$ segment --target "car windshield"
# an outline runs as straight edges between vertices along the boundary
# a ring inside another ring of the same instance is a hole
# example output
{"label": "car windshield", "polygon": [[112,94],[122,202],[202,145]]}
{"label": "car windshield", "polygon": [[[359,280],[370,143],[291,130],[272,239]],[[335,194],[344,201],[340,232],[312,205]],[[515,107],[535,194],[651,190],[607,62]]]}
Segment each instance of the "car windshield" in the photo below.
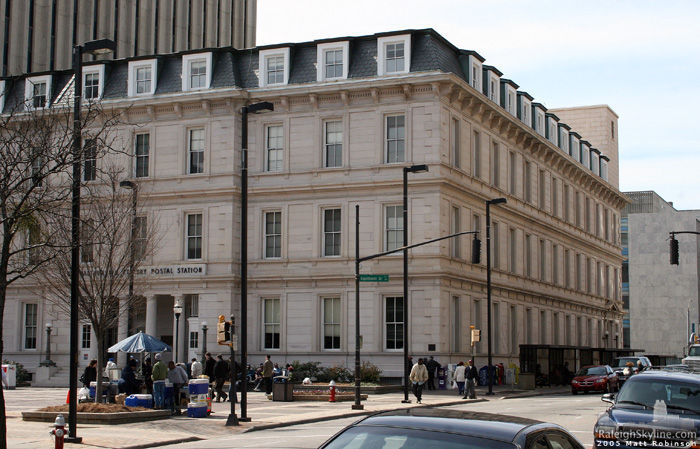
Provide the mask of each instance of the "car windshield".
{"label": "car windshield", "polygon": [[637,365],[638,358],[634,357],[620,357],[622,358],[618,358],[613,361],[613,367],[624,368],[628,362],[632,362],[636,367]]}
{"label": "car windshield", "polygon": [[509,449],[515,449],[515,446],[509,443],[470,436],[440,432],[396,427],[356,426],[348,429],[337,437],[325,447],[329,449],[423,449],[431,447],[438,447],[442,449],[477,449],[481,448],[492,449],[504,448]]}
{"label": "car windshield", "polygon": [[576,374],[577,376],[594,375],[606,375],[607,373],[605,367],[595,366],[597,367],[585,367],[580,369]]}
{"label": "car windshield", "polygon": [[689,350],[688,356],[700,356],[700,346],[691,346]]}
{"label": "car windshield", "polygon": [[642,374],[638,376],[633,376],[623,387],[616,400],[616,404],[635,403],[647,406],[652,407],[656,410],[664,404],[669,409],[684,409],[700,413],[700,383],[685,382],[680,380],[649,378],[644,378]]}

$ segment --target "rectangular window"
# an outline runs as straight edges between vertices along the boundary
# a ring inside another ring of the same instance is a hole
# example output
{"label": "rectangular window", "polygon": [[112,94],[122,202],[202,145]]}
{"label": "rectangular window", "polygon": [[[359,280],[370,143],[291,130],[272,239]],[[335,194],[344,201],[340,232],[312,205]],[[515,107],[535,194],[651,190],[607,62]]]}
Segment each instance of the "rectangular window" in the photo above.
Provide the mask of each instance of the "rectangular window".
{"label": "rectangular window", "polygon": [[189,131],[188,170],[188,174],[200,174],[204,172],[204,129],[193,129]]}
{"label": "rectangular window", "polygon": [[151,67],[150,66],[146,67],[140,67],[136,68],[136,93],[139,94],[147,93],[151,92],[151,86],[152,76]]}
{"label": "rectangular window", "polygon": [[93,99],[99,99],[99,82],[100,76],[97,72],[95,73],[89,73],[85,74],[84,79],[84,98],[88,100]]}
{"label": "rectangular window", "polygon": [[523,170],[524,172],[523,186],[524,188],[525,200],[529,203],[533,203],[532,194],[532,182],[531,169],[531,165],[529,161],[525,161]]}
{"label": "rectangular window", "polygon": [[137,216],[134,220],[134,254],[135,260],[141,261],[146,259],[147,254],[147,246],[148,242],[147,231],[147,216]]}
{"label": "rectangular window", "polygon": [[452,163],[455,167],[460,168],[460,123],[459,119],[453,118],[451,122],[452,126],[451,141],[451,147]]}
{"label": "rectangular window", "polygon": [[532,261],[532,236],[526,233],[525,240],[525,273],[528,278],[533,278],[532,270],[533,266]]}
{"label": "rectangular window", "polygon": [[265,244],[264,253],[266,259],[273,258],[280,258],[281,256],[281,211],[265,212]]}
{"label": "rectangular window", "polygon": [[323,348],[327,350],[336,350],[340,349],[341,337],[341,303],[340,298],[323,298]]}
{"label": "rectangular window", "polygon": [[33,84],[33,93],[32,97],[33,101],[33,108],[43,108],[46,106],[47,98],[47,83],[43,82],[40,82]]}
{"label": "rectangular window", "polygon": [[43,176],[44,158],[38,151],[34,151],[32,155],[31,166],[31,174],[33,185],[38,187],[42,186],[43,182]]}
{"label": "rectangular window", "polygon": [[571,187],[567,184],[565,184],[563,190],[563,213],[564,217],[563,217],[566,222],[571,222],[571,198],[570,200],[571,194]]}
{"label": "rectangular window", "polygon": [[514,274],[516,273],[517,269],[517,232],[515,228],[510,228],[509,233],[509,247],[510,251],[509,258],[509,271]]}
{"label": "rectangular window", "polygon": [[[481,330],[483,334],[486,334],[486,330],[482,328],[482,320],[481,301],[475,299],[472,303],[473,310],[472,311],[472,324],[477,329]],[[475,352],[480,354],[481,350],[480,344],[478,341],[475,345]],[[482,340],[488,337],[482,336]]]}
{"label": "rectangular window", "polygon": [[553,177],[551,181],[551,208],[552,214],[556,217],[560,217],[559,204],[559,180]]}
{"label": "rectangular window", "polygon": [[546,240],[541,239],[539,243],[539,255],[540,269],[539,267],[540,275],[540,280],[544,282],[547,280],[546,271],[547,264],[546,261]]}
{"label": "rectangular window", "polygon": [[342,78],[343,76],[343,52],[341,49],[325,50],[324,57],[325,79]]}
{"label": "rectangular window", "polygon": [[404,43],[392,43],[386,44],[385,51],[386,73],[394,73],[401,72],[405,71],[405,66]]}
{"label": "rectangular window", "polygon": [[135,177],[147,177],[149,174],[149,163],[150,141],[150,134],[144,133],[146,134],[137,134],[135,141]]}
{"label": "rectangular window", "polygon": [[510,351],[511,354],[515,354],[519,352],[518,339],[518,317],[517,310],[516,306],[510,305],[510,321],[509,326],[511,339],[510,346],[511,346]]}
{"label": "rectangular window", "polygon": [[207,78],[206,69],[207,67],[206,60],[195,60],[190,62],[190,88],[194,89],[207,87],[206,78]]}
{"label": "rectangular window", "polygon": [[497,142],[493,142],[492,145],[491,170],[491,180],[492,184],[496,187],[500,187],[500,150],[499,146]]}
{"label": "rectangular window", "polygon": [[553,340],[555,345],[559,345],[560,343],[560,313],[555,312],[553,315]]}
{"label": "rectangular window", "polygon": [[341,209],[328,209],[324,211],[323,234],[323,253],[324,257],[341,256]]}
{"label": "rectangular window", "polygon": [[389,251],[394,250],[403,246],[404,237],[403,228],[404,230],[403,219],[403,206],[387,206],[385,209],[385,251]]}
{"label": "rectangular window", "polygon": [[24,304],[24,349],[37,349],[37,338],[38,308],[37,304]]}
{"label": "rectangular window", "polygon": [[269,172],[276,171],[281,171],[283,168],[283,127],[280,125],[275,125],[266,127],[266,149],[265,147],[266,157],[265,161],[266,165],[265,170]]}
{"label": "rectangular window", "polygon": [[576,282],[575,287],[577,291],[583,291],[584,285],[584,278],[582,256],[581,254],[576,254],[574,262],[575,262],[574,266],[575,272],[575,280]]}
{"label": "rectangular window", "polygon": [[199,295],[197,294],[187,295],[186,302],[189,313],[188,314],[189,317],[199,317]]}
{"label": "rectangular window", "polygon": [[96,178],[96,167],[97,147],[96,143],[94,139],[89,139],[85,141],[84,148],[84,155],[83,178],[84,182],[94,181]]}
{"label": "rectangular window", "polygon": [[324,157],[325,161],[325,167],[338,167],[342,166],[342,154],[343,132],[343,121],[329,121],[325,123],[325,141],[324,143],[325,149]]}
{"label": "rectangular window", "polygon": [[[455,234],[460,232],[460,208],[453,205],[451,216],[451,234]],[[451,256],[455,258],[461,258],[460,243],[460,238],[452,238],[450,239]]]}
{"label": "rectangular window", "polygon": [[533,344],[533,334],[532,336],[534,325],[533,308],[527,308],[526,311],[525,328],[524,330],[525,344]]}
{"label": "rectangular window", "polygon": [[284,56],[271,56],[266,59],[266,67],[267,85],[280,84],[284,83]]}
{"label": "rectangular window", "polygon": [[464,330],[464,325],[461,318],[461,298],[458,296],[452,296],[452,321],[451,344],[453,352],[460,352],[461,343],[462,337],[463,339],[462,333]]}
{"label": "rectangular window", "polygon": [[560,282],[559,263],[559,255],[560,249],[559,245],[553,244],[552,247],[552,282],[558,286]]}
{"label": "rectangular window", "polygon": [[564,250],[564,271],[565,287],[570,288],[572,287],[571,270],[571,259],[570,250]]}
{"label": "rectangular window", "polygon": [[546,174],[545,170],[540,170],[539,175],[538,185],[539,195],[539,208],[545,211],[546,205]]}
{"label": "rectangular window", "polygon": [[198,349],[199,345],[199,333],[196,331],[190,331],[189,336],[189,348],[192,349]]}
{"label": "rectangular window", "polygon": [[540,334],[540,339],[539,344],[547,344],[547,339],[546,312],[544,311],[540,311],[540,318],[539,322]]}
{"label": "rectangular window", "polygon": [[386,138],[385,142],[386,148],[386,163],[397,163],[404,162],[405,158],[405,116],[401,115],[396,116],[386,116]]}
{"label": "rectangular window", "polygon": [[473,63],[472,68],[471,84],[473,88],[479,90],[479,82],[478,84],[480,70],[479,66]]}
{"label": "rectangular window", "polygon": [[501,250],[500,245],[500,236],[499,227],[500,227],[498,222],[493,222],[492,225],[491,238],[493,242],[492,248],[493,256],[492,254],[493,268],[500,268],[501,266],[500,254]]}
{"label": "rectangular window", "polygon": [[264,349],[280,349],[281,322],[280,315],[280,299],[276,298],[263,299],[263,305],[264,309],[263,314],[264,320],[263,324],[264,334],[264,340],[263,345]]}
{"label": "rectangular window", "polygon": [[508,188],[510,194],[515,195],[517,187],[516,188],[517,177],[516,173],[517,169],[517,155],[513,152],[509,152],[509,184]]}
{"label": "rectangular window", "polygon": [[473,152],[472,157],[472,173],[475,178],[480,178],[481,174],[480,166],[481,164],[481,157],[480,134],[478,131],[474,131],[473,136],[472,148]]}
{"label": "rectangular window", "polygon": [[187,251],[187,260],[196,260],[202,258],[202,248],[203,226],[203,218],[202,214],[191,214],[187,216],[187,233],[186,237]]}
{"label": "rectangular window", "polygon": [[39,263],[41,254],[41,229],[39,225],[33,226],[28,230],[26,235],[27,239],[27,262],[31,265],[35,265]]}
{"label": "rectangular window", "polygon": [[500,345],[501,337],[500,327],[501,329],[500,321],[500,303],[493,303],[492,307],[493,307],[492,313],[493,319],[493,329],[492,333],[493,343],[493,352],[497,354],[501,352],[501,343]]}
{"label": "rectangular window", "polygon": [[386,297],[385,302],[385,349],[389,350],[396,349],[402,349],[404,340],[404,331],[403,312],[404,302],[403,297]]}
{"label": "rectangular window", "polygon": [[582,214],[581,193],[579,192],[575,192],[575,223],[576,227],[582,228]]}
{"label": "rectangular window", "polygon": [[91,345],[91,325],[89,324],[84,324],[82,325],[82,329],[81,348],[84,349],[90,349]]}

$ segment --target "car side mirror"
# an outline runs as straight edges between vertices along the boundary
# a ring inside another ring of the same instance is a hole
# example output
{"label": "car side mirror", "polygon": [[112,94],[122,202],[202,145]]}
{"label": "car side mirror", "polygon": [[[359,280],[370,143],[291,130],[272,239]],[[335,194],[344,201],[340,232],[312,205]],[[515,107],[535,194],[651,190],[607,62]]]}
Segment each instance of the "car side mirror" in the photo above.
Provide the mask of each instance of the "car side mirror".
{"label": "car side mirror", "polygon": [[607,393],[602,395],[601,400],[612,404],[615,402],[615,395],[611,393]]}

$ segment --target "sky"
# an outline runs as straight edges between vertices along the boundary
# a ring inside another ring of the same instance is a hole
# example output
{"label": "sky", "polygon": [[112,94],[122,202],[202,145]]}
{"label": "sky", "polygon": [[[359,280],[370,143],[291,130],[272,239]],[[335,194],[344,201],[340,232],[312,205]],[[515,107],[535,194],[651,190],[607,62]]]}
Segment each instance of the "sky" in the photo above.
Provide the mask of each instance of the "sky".
{"label": "sky", "polygon": [[258,0],[257,45],[303,42],[332,37],[369,35],[380,32],[413,29],[433,28],[456,47],[477,52],[493,66],[548,108],[607,104],[619,115],[620,191],[653,190],[680,210],[700,209],[700,33],[700,0],[431,0]]}

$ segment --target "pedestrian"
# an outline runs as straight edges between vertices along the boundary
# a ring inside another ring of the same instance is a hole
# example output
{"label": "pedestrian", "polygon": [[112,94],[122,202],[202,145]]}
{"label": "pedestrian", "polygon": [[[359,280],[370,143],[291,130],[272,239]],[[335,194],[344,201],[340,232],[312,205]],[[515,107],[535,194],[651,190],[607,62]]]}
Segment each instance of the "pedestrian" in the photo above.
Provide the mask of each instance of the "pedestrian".
{"label": "pedestrian", "polygon": [[574,377],[569,368],[569,363],[570,362],[566,361],[563,368],[562,381],[562,386],[566,386],[570,385],[573,378]]}
{"label": "pedestrian", "polygon": [[83,375],[81,377],[81,382],[85,388],[90,388],[90,383],[96,381],[97,377],[97,368],[96,370],[97,363],[97,359],[91,359],[84,371]]}
{"label": "pedestrian", "polygon": [[475,387],[478,377],[478,372],[474,364],[473,360],[469,360],[467,369],[465,394],[463,399],[476,399]]}
{"label": "pedestrian", "polygon": [[196,358],[192,358],[191,362],[191,370],[192,378],[195,379],[199,378],[202,374],[203,370],[202,364]]}
{"label": "pedestrian", "polygon": [[140,382],[136,378],[135,369],[137,366],[136,360],[130,359],[127,363],[127,365],[122,369],[121,376],[118,382],[118,389],[120,393],[124,393],[127,397],[135,393],[140,387]]}
{"label": "pedestrian", "polygon": [[152,369],[153,392],[154,408],[157,409],[164,409],[165,405],[165,381],[167,377],[167,366],[162,361],[162,354],[156,352],[155,357],[156,362]]}
{"label": "pedestrian", "polygon": [[428,372],[424,362],[423,358],[419,358],[417,363],[412,368],[408,379],[412,382],[413,386],[412,388],[418,404],[420,404],[422,399],[422,392],[424,385],[428,379]]}
{"label": "pedestrian", "polygon": [[113,358],[109,358],[104,371],[103,373],[103,377],[105,377],[109,378],[110,376],[110,370],[118,368]]}
{"label": "pedestrian", "polygon": [[265,387],[265,392],[268,396],[272,394],[272,381],[274,365],[271,360],[271,356],[268,354],[263,364],[263,369],[262,374],[263,380]]}
{"label": "pedestrian", "polygon": [[216,364],[216,360],[212,356],[210,352],[207,352],[205,355],[206,359],[204,367],[204,373],[209,377],[209,381],[211,384],[215,383],[214,368]]}
{"label": "pedestrian", "polygon": [[262,376],[263,364],[261,363],[259,367],[255,370],[255,383],[253,391],[259,392],[263,392],[261,388],[264,386],[264,380]]}
{"label": "pedestrian", "polygon": [[224,403],[227,398],[227,394],[223,390],[223,386],[228,376],[228,365],[226,361],[224,361],[222,355],[217,355],[217,360],[215,364],[214,370],[215,384],[215,390],[217,395],[216,402],[220,402],[223,397]]}
{"label": "pedestrian", "polygon": [[434,360],[434,356],[430,356],[428,361],[425,364],[426,368],[428,372],[428,380],[427,382],[428,390],[435,390],[434,379],[437,373],[437,371],[441,366],[441,364]]}
{"label": "pedestrian", "polygon": [[273,368],[273,377],[280,376],[282,373],[277,363],[274,363]]}
{"label": "pedestrian", "polygon": [[169,370],[167,374],[167,378],[173,386],[173,400],[171,404],[171,414],[181,415],[180,402],[182,386],[188,383],[188,378],[187,373],[181,364],[176,365],[172,360],[168,364]]}
{"label": "pedestrian", "polygon": [[151,363],[151,358],[149,357],[145,359],[145,360],[142,366],[142,374],[144,378],[144,382],[146,387],[147,394],[153,394],[153,386],[152,373],[153,367]]}
{"label": "pedestrian", "polygon": [[466,375],[466,368],[463,362],[460,361],[457,366],[454,373],[455,381],[457,385],[458,389],[458,395],[464,395]]}

